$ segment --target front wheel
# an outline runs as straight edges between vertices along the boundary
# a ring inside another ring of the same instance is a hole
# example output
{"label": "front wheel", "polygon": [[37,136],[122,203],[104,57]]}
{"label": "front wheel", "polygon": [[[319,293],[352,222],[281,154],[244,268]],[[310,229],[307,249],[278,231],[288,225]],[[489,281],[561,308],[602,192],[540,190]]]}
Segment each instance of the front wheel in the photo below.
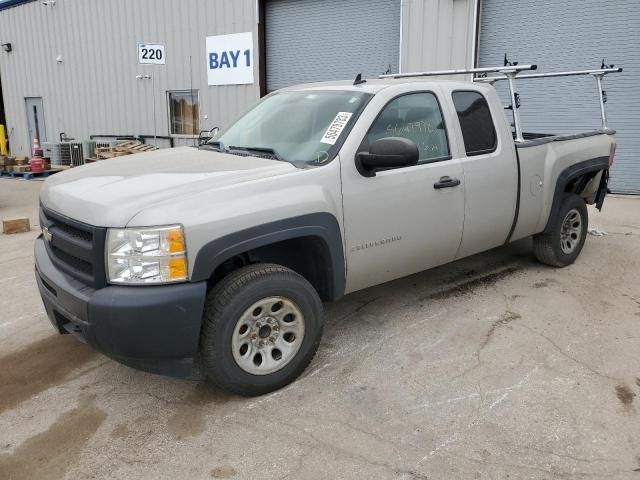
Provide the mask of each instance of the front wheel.
{"label": "front wheel", "polygon": [[270,264],[256,264],[239,269],[226,277],[209,292],[205,307],[205,315],[200,344],[200,354],[205,374],[210,381],[219,387],[230,392],[247,396],[264,394],[282,387],[293,381],[303,372],[317,351],[322,332],[322,304],[313,286],[305,279],[291,270],[281,266]]}
{"label": "front wheel", "polygon": [[566,193],[559,210],[553,219],[549,233],[542,233],[534,236],[534,252],[539,262],[556,267],[563,267],[574,263],[583,248],[586,238],[588,226],[588,212],[584,200],[578,194]]}

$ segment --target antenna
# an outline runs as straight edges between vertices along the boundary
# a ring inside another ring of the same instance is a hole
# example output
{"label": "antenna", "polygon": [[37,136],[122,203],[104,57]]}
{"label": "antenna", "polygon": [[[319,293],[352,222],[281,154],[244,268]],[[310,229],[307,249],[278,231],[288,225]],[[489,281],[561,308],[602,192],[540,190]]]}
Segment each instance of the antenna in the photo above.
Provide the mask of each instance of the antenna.
{"label": "antenna", "polygon": [[356,77],[353,83],[353,85],[359,85],[367,82],[365,79],[362,79],[362,75],[360,72]]}

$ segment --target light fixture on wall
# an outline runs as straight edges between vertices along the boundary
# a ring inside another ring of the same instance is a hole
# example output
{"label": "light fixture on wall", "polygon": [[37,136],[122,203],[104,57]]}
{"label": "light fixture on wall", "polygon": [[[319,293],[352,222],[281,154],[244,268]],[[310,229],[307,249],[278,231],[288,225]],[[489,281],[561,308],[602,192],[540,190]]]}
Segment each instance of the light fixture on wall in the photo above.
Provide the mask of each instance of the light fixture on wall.
{"label": "light fixture on wall", "polygon": [[8,53],[12,51],[12,44],[10,43],[6,43],[2,44],[2,49],[6,52]]}

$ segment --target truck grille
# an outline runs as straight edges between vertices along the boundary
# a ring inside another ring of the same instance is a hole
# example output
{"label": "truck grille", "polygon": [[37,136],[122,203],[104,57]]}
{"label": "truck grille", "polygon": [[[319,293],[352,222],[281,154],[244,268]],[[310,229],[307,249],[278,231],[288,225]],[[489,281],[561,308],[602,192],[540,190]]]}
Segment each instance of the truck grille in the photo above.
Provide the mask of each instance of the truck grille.
{"label": "truck grille", "polygon": [[106,235],[106,227],[96,227],[76,221],[45,208],[41,206],[40,213],[40,225],[47,228],[50,234],[50,241],[45,237],[45,243],[48,254],[54,264],[62,271],[90,286],[96,288],[106,287],[106,279],[104,263],[104,247]]}

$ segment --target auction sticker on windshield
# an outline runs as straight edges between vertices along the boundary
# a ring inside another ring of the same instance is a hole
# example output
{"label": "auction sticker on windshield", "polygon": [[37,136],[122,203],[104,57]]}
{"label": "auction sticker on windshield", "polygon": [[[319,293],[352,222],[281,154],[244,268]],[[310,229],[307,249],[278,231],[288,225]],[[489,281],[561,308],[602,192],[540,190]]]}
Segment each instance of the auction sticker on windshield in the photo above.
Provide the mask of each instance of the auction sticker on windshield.
{"label": "auction sticker on windshield", "polygon": [[334,119],[326,131],[324,135],[320,141],[322,143],[333,145],[335,144],[341,133],[347,124],[352,114],[351,112],[339,112]]}

